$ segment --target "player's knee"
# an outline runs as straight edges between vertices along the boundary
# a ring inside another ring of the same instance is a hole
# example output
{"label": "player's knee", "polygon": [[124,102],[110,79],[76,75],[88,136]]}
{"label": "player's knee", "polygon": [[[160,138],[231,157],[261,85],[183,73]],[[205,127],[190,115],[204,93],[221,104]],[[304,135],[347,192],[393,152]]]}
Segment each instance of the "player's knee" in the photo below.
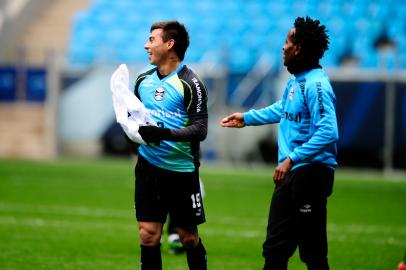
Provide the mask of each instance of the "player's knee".
{"label": "player's knee", "polygon": [[153,230],[141,227],[139,232],[140,234],[140,239],[141,245],[148,246],[155,246],[159,244],[160,242],[160,235],[158,231]]}
{"label": "player's knee", "polygon": [[180,239],[182,243],[186,249],[193,248],[197,246],[199,242],[199,238],[196,235],[190,234],[186,235],[183,235]]}

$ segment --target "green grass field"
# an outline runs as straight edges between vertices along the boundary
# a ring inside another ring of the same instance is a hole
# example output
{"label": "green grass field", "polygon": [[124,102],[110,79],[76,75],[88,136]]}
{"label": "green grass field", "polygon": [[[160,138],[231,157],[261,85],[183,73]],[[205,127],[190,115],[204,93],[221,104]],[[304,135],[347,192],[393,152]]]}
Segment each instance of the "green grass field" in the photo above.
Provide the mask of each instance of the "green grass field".
{"label": "green grass field", "polygon": [[[16,269],[20,270],[31,269],[98,269],[139,269],[139,247],[138,232],[133,210],[133,175],[134,161],[127,159],[90,160],[43,162],[0,160],[0,270]],[[330,267],[335,270],[395,270],[402,258],[406,247],[406,175],[398,175],[390,179],[384,179],[380,173],[366,172],[353,172],[338,168],[333,194],[329,200],[329,217],[328,230]],[[262,269],[261,245],[264,239],[268,208],[273,188],[271,177],[273,168],[233,168],[225,169],[202,167],[201,173],[206,189],[205,205],[207,222],[200,227],[200,233],[209,255],[209,270],[235,270]],[[168,254],[166,242],[162,245],[164,268],[168,270],[187,269],[185,256]],[[305,270],[305,266],[301,263],[296,253],[290,262],[289,269]]]}

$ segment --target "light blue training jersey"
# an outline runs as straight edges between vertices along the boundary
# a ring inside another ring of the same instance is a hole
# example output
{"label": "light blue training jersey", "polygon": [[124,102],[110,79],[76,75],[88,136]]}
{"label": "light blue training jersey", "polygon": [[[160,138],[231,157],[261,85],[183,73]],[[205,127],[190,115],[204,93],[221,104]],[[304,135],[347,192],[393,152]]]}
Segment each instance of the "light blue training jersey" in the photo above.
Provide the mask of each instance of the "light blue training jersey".
{"label": "light blue training jersey", "polygon": [[336,99],[328,77],[324,71],[320,68],[310,70],[300,73],[290,79],[280,100],[269,106],[258,110],[251,110],[243,114],[246,125],[250,126],[262,125],[272,123],[280,123],[278,134],[278,163],[282,163],[288,156],[293,161],[294,165],[292,169],[312,163],[319,163],[334,169],[337,165],[336,158],[337,152],[336,143],[338,139],[338,131],[335,107]]}
{"label": "light blue training jersey", "polygon": [[[135,85],[134,93],[141,101],[150,112],[152,117],[160,127],[172,129],[181,129],[189,126],[200,119],[207,119],[207,90],[202,82],[191,69],[184,65],[180,65],[175,71],[163,78],[159,78],[156,67],[148,70],[138,76]],[[164,140],[157,144],[140,145],[138,151],[148,162],[155,166],[168,170],[182,172],[193,172],[199,165],[199,159],[200,141],[196,139],[186,141],[170,141]]]}

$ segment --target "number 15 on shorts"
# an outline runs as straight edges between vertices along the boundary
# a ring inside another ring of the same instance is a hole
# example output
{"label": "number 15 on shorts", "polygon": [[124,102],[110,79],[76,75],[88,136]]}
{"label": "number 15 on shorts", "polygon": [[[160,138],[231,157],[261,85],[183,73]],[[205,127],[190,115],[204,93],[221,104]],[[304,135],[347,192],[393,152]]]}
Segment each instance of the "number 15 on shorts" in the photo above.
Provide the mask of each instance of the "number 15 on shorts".
{"label": "number 15 on shorts", "polygon": [[201,194],[199,193],[195,193],[197,194],[193,194],[191,195],[192,205],[193,209],[198,208],[202,207],[201,206]]}

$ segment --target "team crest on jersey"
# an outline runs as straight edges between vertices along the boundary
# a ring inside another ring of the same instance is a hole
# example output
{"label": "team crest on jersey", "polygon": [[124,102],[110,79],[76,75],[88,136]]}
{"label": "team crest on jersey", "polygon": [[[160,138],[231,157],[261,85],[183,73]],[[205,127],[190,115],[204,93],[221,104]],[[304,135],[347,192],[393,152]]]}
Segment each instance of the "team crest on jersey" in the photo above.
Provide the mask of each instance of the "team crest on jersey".
{"label": "team crest on jersey", "polygon": [[292,85],[289,91],[288,97],[291,102],[293,100],[294,92],[294,88]]}
{"label": "team crest on jersey", "polygon": [[160,87],[156,89],[154,95],[155,100],[160,101],[164,98],[165,92],[165,90],[161,87]]}

